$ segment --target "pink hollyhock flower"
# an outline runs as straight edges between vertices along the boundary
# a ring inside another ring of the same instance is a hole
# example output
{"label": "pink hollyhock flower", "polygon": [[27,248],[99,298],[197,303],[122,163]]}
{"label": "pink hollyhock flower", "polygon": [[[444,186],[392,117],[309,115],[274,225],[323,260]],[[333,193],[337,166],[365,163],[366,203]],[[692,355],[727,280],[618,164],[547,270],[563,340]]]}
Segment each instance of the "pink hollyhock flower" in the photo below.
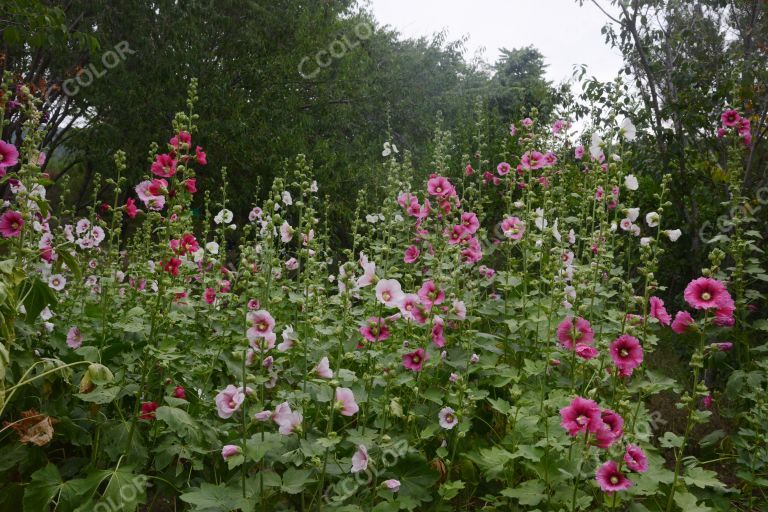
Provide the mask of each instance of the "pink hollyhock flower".
{"label": "pink hollyhock flower", "polygon": [[471,357],[470,358],[470,363],[475,364],[479,362],[480,358],[477,354],[473,353]]}
{"label": "pink hollyhock flower", "polygon": [[600,466],[596,472],[596,479],[602,490],[607,493],[625,490],[632,486],[632,482],[620,471],[616,462],[611,459]]}
{"label": "pink hollyhock flower", "polygon": [[407,369],[417,372],[421,371],[425,362],[428,360],[428,355],[424,349],[419,348],[415,351],[404,355],[402,357],[403,366]]}
{"label": "pink hollyhock flower", "polygon": [[273,332],[275,325],[275,321],[271,314],[265,310],[259,310],[255,311],[249,311],[247,314],[247,319],[252,325],[252,327],[248,329],[247,334],[249,341],[259,338],[265,337]]}
{"label": "pink hollyhock flower", "polygon": [[513,138],[516,134],[516,128],[514,124],[510,124],[509,128],[510,136],[513,136]]}
{"label": "pink hollyhock flower", "polygon": [[371,342],[384,341],[388,339],[390,334],[388,327],[387,327],[385,319],[376,317],[369,317],[367,324],[359,328],[359,331],[365,339]]}
{"label": "pink hollyhock flower", "polygon": [[580,145],[575,148],[574,153],[575,159],[580,160],[582,159],[585,153],[585,149],[583,145]]}
{"label": "pink hollyhock flower", "polygon": [[169,143],[175,150],[179,150],[180,146],[180,143],[188,148],[191,144],[191,135],[189,132],[182,130],[178,134],[173,136],[170,140]]}
{"label": "pink hollyhock flower", "polygon": [[[262,336],[251,336],[248,338],[250,346],[253,348],[254,352],[260,353],[269,351],[275,347],[276,338],[276,334],[273,332],[269,332]],[[249,335],[248,331],[246,334]]]}
{"label": "pink hollyhock flower", "polygon": [[590,360],[598,356],[599,354],[598,350],[591,346],[581,343],[576,345],[575,349],[576,355],[585,360]]}
{"label": "pink hollyhock flower", "polygon": [[176,172],[177,161],[169,154],[161,154],[156,157],[156,161],[152,163],[151,168],[152,173],[162,178],[168,178],[173,176]]}
{"label": "pink hollyhock flower", "polygon": [[564,129],[568,127],[568,122],[562,119],[558,119],[553,123],[552,128],[552,133],[554,134],[558,134]]}
{"label": "pink hollyhock flower", "polygon": [[183,184],[185,187],[188,193],[193,194],[197,192],[196,182],[196,178],[189,178],[185,180],[184,180]]}
{"label": "pink hollyhock flower", "polygon": [[432,328],[432,340],[435,345],[440,348],[444,347],[446,342],[444,335],[444,324],[443,320],[439,316],[435,316],[434,320],[434,324]]}
{"label": "pink hollyhock flower", "polygon": [[357,449],[351,460],[352,464],[350,471],[352,473],[356,473],[367,470],[369,458],[368,454],[367,449],[364,445],[360,444]]}
{"label": "pink hollyhock flower", "polygon": [[330,369],[329,360],[327,356],[322,358],[315,368],[315,371],[320,378],[329,379],[333,378],[334,372]]}
{"label": "pink hollyhock flower", "polygon": [[428,181],[427,188],[430,195],[441,197],[451,196],[455,194],[455,190],[453,186],[447,178],[440,176],[433,176]]}
{"label": "pink hollyhock flower", "polygon": [[402,300],[403,296],[401,285],[397,280],[391,279],[383,279],[378,282],[375,289],[375,293],[378,300],[387,307],[398,307],[400,301]]}
{"label": "pink hollyhock flower", "polygon": [[462,243],[467,247],[461,250],[461,254],[465,263],[470,264],[476,263],[482,259],[482,248],[478,240],[473,237],[471,237]]}
{"label": "pink hollyhock flower", "polygon": [[154,401],[148,402],[142,402],[141,407],[140,419],[145,420],[153,420],[155,417],[155,412],[158,408],[158,404]]}
{"label": "pink hollyhock flower", "polygon": [[207,157],[205,152],[203,151],[201,146],[196,146],[195,153],[196,162],[200,165],[207,165]]}
{"label": "pink hollyhock flower", "polygon": [[439,424],[442,428],[447,429],[451,429],[455,427],[458,423],[458,419],[456,415],[454,410],[450,407],[444,407],[439,411],[438,416]]}
{"label": "pink hollyhock flower", "polygon": [[247,304],[247,308],[252,311],[252,310],[256,310],[260,308],[260,302],[256,299],[250,299]]}
{"label": "pink hollyhock flower", "polygon": [[245,394],[242,387],[238,388],[230,384],[223,390],[216,395],[215,400],[219,416],[224,419],[230,418],[241,406],[245,399]]}
{"label": "pink hollyhock flower", "polygon": [[280,235],[281,235],[281,239],[283,243],[287,243],[291,241],[293,237],[293,229],[287,221],[284,221],[281,225],[279,229]]}
{"label": "pink hollyhock flower", "polygon": [[643,350],[638,339],[628,334],[623,334],[610,344],[610,353],[613,361],[618,369],[621,376],[630,376],[635,368],[641,364],[643,360]]}
{"label": "pink hollyhock flower", "polygon": [[628,444],[623,458],[628,469],[640,473],[645,473],[649,468],[647,457],[643,450],[639,446],[632,444]]}
{"label": "pink hollyhock flower", "polygon": [[342,387],[336,388],[335,395],[336,403],[341,415],[346,416],[353,416],[359,411],[359,407],[355,400],[354,394],[351,389]]}
{"label": "pink hollyhock flower", "polygon": [[303,419],[302,413],[292,411],[288,402],[283,402],[277,406],[272,416],[272,420],[279,426],[279,433],[285,436],[290,435],[293,431],[301,426]]}
{"label": "pink hollyhock flower", "polygon": [[433,306],[441,304],[445,298],[445,293],[442,288],[438,288],[432,280],[426,280],[418,291],[417,294],[421,302],[426,308],[431,309]]}
{"label": "pink hollyhock flower", "polygon": [[524,153],[521,159],[521,164],[523,169],[530,170],[535,170],[544,167],[545,163],[545,159],[544,154],[537,151],[529,151]]}
{"label": "pink hollyhock flower", "polygon": [[511,217],[505,217],[501,224],[501,229],[504,235],[508,238],[515,240],[521,239],[526,229],[523,221],[517,217],[513,216]]}
{"label": "pink hollyhock flower", "polygon": [[678,334],[682,334],[687,331],[689,326],[694,323],[692,316],[686,311],[678,311],[671,325],[673,331]]}
{"label": "pink hollyhock flower", "polygon": [[557,337],[559,341],[564,348],[573,350],[576,345],[589,345],[593,343],[594,339],[594,332],[586,319],[579,317],[574,321],[573,317],[568,316],[558,325],[557,332]]}
{"label": "pink hollyhock flower", "polygon": [[182,263],[182,262],[179,258],[171,257],[163,266],[163,270],[168,273],[175,277],[179,275],[179,269]]}
{"label": "pink hollyhock flower", "polygon": [[560,410],[561,420],[561,426],[567,431],[570,436],[574,437],[582,432],[598,433],[603,427],[600,409],[594,401],[580,397],[575,397],[569,405]]}
{"label": "pink hollyhock flower", "polygon": [[266,410],[262,411],[261,411],[254,414],[254,420],[261,422],[265,422],[270,420],[272,417],[272,411]]}
{"label": "pink hollyhock flower", "polygon": [[420,254],[419,249],[413,245],[408,247],[405,251],[403,261],[406,263],[414,263],[418,258]]}
{"label": "pink hollyhock flower", "polygon": [[289,270],[296,270],[298,267],[298,261],[296,258],[292,257],[285,262],[286,268]]}
{"label": "pink hollyhock flower", "polygon": [[20,212],[11,210],[7,210],[0,218],[0,233],[4,238],[19,237],[25,222]]}
{"label": "pink hollyhock flower", "polygon": [[15,166],[18,162],[18,156],[19,154],[17,149],[14,145],[1,140],[0,141],[0,170],[3,170],[3,175],[5,174],[4,170],[6,168]]}
{"label": "pink hollyhock flower", "polygon": [[135,201],[133,198],[128,198],[126,202],[125,208],[126,214],[127,214],[129,218],[135,218],[137,215],[139,210],[136,206]]}
{"label": "pink hollyhock flower", "polygon": [[718,308],[715,312],[714,325],[729,327],[735,325],[735,319],[733,315],[735,311],[735,304],[730,295],[725,295],[718,305]]}
{"label": "pink hollyhock flower", "polygon": [[406,319],[415,319],[414,315],[420,304],[420,298],[415,294],[404,294],[401,299],[398,305],[401,312]]}
{"label": "pink hollyhock flower", "polygon": [[456,245],[462,243],[466,239],[465,234],[465,229],[463,225],[459,224],[460,225],[453,225],[451,229],[446,228],[444,235],[448,237],[448,243],[451,245]]}
{"label": "pink hollyhock flower", "polygon": [[557,161],[557,157],[556,156],[552,151],[548,151],[544,156],[544,163],[543,167],[551,167],[555,165]]}
{"label": "pink hollyhock flower", "polygon": [[713,400],[711,394],[707,394],[702,400],[702,404],[705,409],[710,409],[712,405]]}
{"label": "pink hollyhock flower", "polygon": [[398,492],[400,488],[401,484],[399,480],[393,479],[388,479],[383,482],[382,485],[389,490],[393,492]]}
{"label": "pink hollyhock flower", "polygon": [[718,308],[730,297],[724,284],[716,279],[701,277],[690,282],[687,286],[684,292],[684,297],[690,306],[696,309],[705,309]]}
{"label": "pink hollyhock flower", "polygon": [[468,164],[465,168],[465,175],[468,176],[472,175],[474,171],[474,170],[471,165],[472,164]]}
{"label": "pink hollyhock flower", "polygon": [[731,351],[733,347],[733,343],[729,342],[717,342],[710,345],[713,350],[723,352],[727,352]]}
{"label": "pink hollyhock flower", "polygon": [[525,127],[528,128],[532,126],[534,122],[531,118],[523,118],[525,119],[521,120],[521,124]]}
{"label": "pink hollyhock flower", "polygon": [[467,311],[466,306],[463,301],[457,300],[452,301],[452,311],[455,316],[460,320],[465,320]]}
{"label": "pink hollyhock flower", "polygon": [[227,460],[241,453],[241,447],[236,445],[230,445],[232,444],[223,446],[221,453],[223,460]]}
{"label": "pink hollyhock flower", "polygon": [[358,279],[356,283],[359,288],[367,286],[375,282],[376,277],[375,272],[376,266],[375,262],[369,261],[367,257],[361,251],[359,263],[363,269],[364,272],[362,276]]}
{"label": "pink hollyhock flower", "polygon": [[511,167],[509,163],[505,162],[502,162],[498,164],[497,169],[498,174],[501,176],[507,175],[511,171]]}
{"label": "pink hollyhock flower", "polygon": [[204,293],[204,299],[206,303],[210,305],[214,303],[216,296],[216,290],[210,287],[207,287]]}
{"label": "pink hollyhock flower", "polygon": [[480,224],[476,214],[473,212],[463,212],[461,216],[461,222],[465,229],[468,234],[474,234],[479,230]]}
{"label": "pink hollyhock flower", "polygon": [[650,299],[650,316],[657,319],[662,325],[670,325],[671,321],[671,317],[668,313],[665,308],[664,301],[658,297],[652,296]]}
{"label": "pink hollyhock flower", "polygon": [[624,421],[622,417],[613,411],[608,409],[601,410],[601,419],[603,423],[603,427],[596,434],[597,445],[601,448],[606,449],[615,443],[618,439],[622,438]]}
{"label": "pink hollyhock flower", "polygon": [[66,339],[66,343],[70,348],[75,349],[79,348],[82,344],[83,340],[83,337],[78,327],[74,326],[68,330]]}
{"label": "pink hollyhock flower", "polygon": [[184,399],[186,398],[186,394],[185,389],[183,386],[176,386],[174,390],[173,396],[176,398],[180,399]]}
{"label": "pink hollyhock flower", "polygon": [[732,109],[729,109],[722,113],[721,118],[723,125],[729,128],[735,127],[740,123],[741,117],[737,111]]}
{"label": "pink hollyhock flower", "polygon": [[55,274],[50,276],[48,282],[49,287],[56,291],[62,291],[66,285],[67,281],[65,277],[60,274]]}

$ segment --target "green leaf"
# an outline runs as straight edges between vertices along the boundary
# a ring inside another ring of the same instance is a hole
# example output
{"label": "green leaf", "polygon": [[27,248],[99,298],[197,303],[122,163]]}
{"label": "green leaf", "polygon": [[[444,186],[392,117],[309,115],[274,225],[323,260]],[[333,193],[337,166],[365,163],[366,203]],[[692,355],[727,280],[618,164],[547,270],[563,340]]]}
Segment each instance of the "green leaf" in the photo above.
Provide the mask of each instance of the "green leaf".
{"label": "green leaf", "polygon": [[685,512],[710,512],[714,510],[708,507],[698,505],[696,496],[688,492],[680,491],[675,493],[674,500],[677,505]]}
{"label": "green leaf", "polygon": [[88,393],[78,393],[73,396],[75,396],[86,402],[101,404],[110,403],[115,400],[121,388],[119,387],[114,386],[110,387],[100,387]]}
{"label": "green leaf", "polygon": [[193,437],[197,438],[199,434],[197,423],[187,412],[179,408],[166,406],[161,406],[156,411],[156,418],[166,423],[171,430],[183,437]]}
{"label": "green leaf", "polygon": [[56,304],[57,301],[52,289],[47,284],[42,282],[39,278],[28,278],[22,285],[21,297],[25,297],[23,302],[26,312],[26,319],[29,324],[38,318],[41,311],[49,305]]}
{"label": "green leaf", "polygon": [[24,493],[23,506],[24,512],[38,512],[48,510],[48,505],[59,493],[63,482],[58,467],[50,463],[48,465],[32,474],[30,483],[26,488]]}
{"label": "green leaf", "polygon": [[443,500],[448,501],[452,499],[457,496],[460,491],[465,488],[464,482],[460,480],[455,481],[449,481],[442,484],[438,489],[438,493]]}
{"label": "green leaf", "polygon": [[217,512],[230,511],[239,509],[248,510],[250,505],[247,500],[242,497],[242,489],[215,485],[207,483],[202,483],[200,487],[184,494],[180,495],[181,500],[194,506],[193,510],[199,512]]}
{"label": "green leaf", "polygon": [[686,470],[686,473],[684,479],[686,483],[704,489],[702,488],[710,487],[723,488],[726,486],[717,479],[717,473],[697,466]]}
{"label": "green leaf", "polygon": [[312,472],[309,470],[303,470],[294,468],[290,468],[283,474],[282,481],[282,490],[290,494],[297,494],[303,491],[306,484],[315,481],[311,477]]}
{"label": "green leaf", "polygon": [[537,506],[544,498],[545,484],[539,480],[529,480],[514,488],[508,488],[501,491],[501,494],[507,497],[517,499],[520,505],[525,506]]}

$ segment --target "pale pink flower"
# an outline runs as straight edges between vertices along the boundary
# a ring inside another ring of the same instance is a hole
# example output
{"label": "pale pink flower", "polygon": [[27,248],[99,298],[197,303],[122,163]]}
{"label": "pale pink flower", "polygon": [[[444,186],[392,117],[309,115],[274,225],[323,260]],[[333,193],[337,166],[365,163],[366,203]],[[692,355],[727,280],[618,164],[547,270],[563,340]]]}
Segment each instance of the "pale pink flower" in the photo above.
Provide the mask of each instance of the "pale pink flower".
{"label": "pale pink flower", "polygon": [[334,374],[329,365],[329,361],[328,357],[323,357],[320,361],[315,368],[315,372],[322,378],[329,379],[333,378]]}
{"label": "pale pink flower", "polygon": [[369,458],[368,454],[367,449],[364,445],[360,444],[357,449],[351,460],[352,464],[350,471],[352,473],[356,473],[367,470]]}
{"label": "pale pink flower", "polygon": [[245,394],[242,387],[240,388],[230,384],[222,391],[216,395],[215,400],[219,416],[224,419],[230,418],[241,406],[245,399]]}
{"label": "pale pink flower", "polygon": [[346,416],[352,416],[358,412],[359,410],[358,404],[356,403],[354,395],[351,389],[340,387],[335,390],[335,399],[341,415]]}
{"label": "pale pink flower", "polygon": [[454,410],[450,407],[445,407],[439,411],[438,416],[439,424],[442,428],[447,429],[453,429],[458,423],[458,419]]}
{"label": "pale pink flower", "polygon": [[69,329],[67,334],[66,341],[67,344],[70,348],[75,349],[79,348],[82,345],[83,337],[78,327],[74,326]]}
{"label": "pale pink flower", "polygon": [[225,445],[222,449],[221,453],[224,460],[228,460],[228,459],[237,455],[241,453],[241,447],[236,445]]}
{"label": "pale pink flower", "polygon": [[375,289],[375,293],[378,300],[387,307],[398,307],[399,302],[403,299],[403,294],[400,283],[396,280],[392,279],[383,279],[378,282]]}

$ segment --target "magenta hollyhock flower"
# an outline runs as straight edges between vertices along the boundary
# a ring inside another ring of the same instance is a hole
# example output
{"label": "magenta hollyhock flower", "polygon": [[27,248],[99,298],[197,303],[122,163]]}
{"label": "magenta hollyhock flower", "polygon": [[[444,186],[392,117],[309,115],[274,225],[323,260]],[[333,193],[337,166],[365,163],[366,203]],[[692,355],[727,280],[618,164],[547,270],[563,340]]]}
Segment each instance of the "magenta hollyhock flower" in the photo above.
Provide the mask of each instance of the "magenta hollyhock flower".
{"label": "magenta hollyhock flower", "polygon": [[155,412],[158,408],[158,404],[154,401],[148,402],[142,402],[140,409],[141,411],[140,415],[140,419],[145,420],[153,420],[155,417]]}
{"label": "magenta hollyhock flower", "polygon": [[216,290],[210,287],[207,287],[204,293],[204,299],[207,304],[213,304],[215,300],[216,296]]}
{"label": "magenta hollyhock flower", "polygon": [[597,445],[601,448],[606,449],[615,443],[618,439],[622,438],[624,421],[620,415],[609,409],[605,409],[601,411],[601,419],[603,423],[603,427],[596,434]]}
{"label": "magenta hollyhock flower", "polygon": [[351,460],[352,464],[350,471],[352,473],[357,473],[366,470],[368,466],[369,456],[365,445],[360,444],[357,449]]}
{"label": "magenta hollyhock flower", "polygon": [[242,389],[230,384],[223,390],[217,394],[215,398],[218,414],[221,418],[226,419],[230,418],[241,406],[245,399],[245,394]]}
{"label": "magenta hollyhock flower", "polygon": [[564,348],[573,350],[576,345],[589,345],[593,343],[594,339],[594,332],[591,327],[589,322],[585,319],[581,317],[576,318],[574,323],[573,317],[568,316],[558,325],[557,332],[557,337],[561,344]]}
{"label": "magenta hollyhock flower", "polygon": [[419,348],[413,352],[406,354],[402,356],[403,365],[405,368],[415,372],[422,371],[424,363],[428,360],[428,355],[423,348]]}
{"label": "magenta hollyhock flower", "polygon": [[383,279],[378,282],[375,289],[375,293],[378,300],[387,307],[397,307],[403,296],[401,285],[397,280],[391,279]]}
{"label": "magenta hollyhock flower", "polygon": [[719,308],[722,304],[726,304],[730,297],[725,286],[722,282],[712,278],[700,277],[690,282],[687,286],[684,292],[684,297],[690,306],[696,309],[706,309]]}
{"label": "magenta hollyhock flower", "polygon": [[741,117],[737,111],[732,109],[724,111],[721,115],[721,120],[724,126],[731,128],[737,126],[741,122]]}
{"label": "magenta hollyhock flower", "polygon": [[596,479],[602,491],[609,493],[625,490],[632,486],[632,482],[620,471],[616,462],[611,459],[600,466],[596,472]]}
{"label": "magenta hollyhock flower", "polygon": [[283,402],[277,406],[272,416],[272,420],[279,426],[279,433],[285,436],[290,435],[293,431],[301,426],[303,419],[302,413],[292,411],[288,402]]}
{"label": "magenta hollyhock flower", "polygon": [[575,148],[574,153],[575,159],[580,160],[582,159],[585,153],[585,149],[583,145],[580,145]]}
{"label": "magenta hollyhock flower", "polygon": [[325,379],[329,379],[333,378],[334,373],[330,368],[329,360],[327,356],[322,358],[315,368],[315,371],[318,376]]}
{"label": "magenta hollyhock flower", "polygon": [[162,178],[168,178],[173,176],[176,172],[177,161],[169,154],[161,154],[156,156],[155,162],[152,163],[151,168],[152,173]]}
{"label": "magenta hollyhock flower", "polygon": [[523,169],[530,170],[535,170],[544,167],[546,163],[545,159],[545,155],[540,152],[536,151],[529,151],[524,153],[521,159],[521,164]]}
{"label": "magenta hollyhock flower", "polygon": [[576,355],[585,360],[590,360],[598,356],[599,354],[598,350],[591,346],[581,343],[576,345],[575,349]]}
{"label": "magenta hollyhock flower", "polygon": [[14,145],[1,140],[0,141],[0,169],[4,170],[5,168],[15,166],[18,162],[18,156],[19,154],[17,149]]}
{"label": "magenta hollyhock flower", "polygon": [[725,295],[719,302],[718,307],[715,313],[714,324],[720,326],[734,326],[735,320],[733,316],[735,311],[735,304],[730,295]]}
{"label": "magenta hollyhock flower", "polygon": [[83,339],[81,332],[77,326],[72,326],[68,331],[66,339],[66,342],[69,347],[73,349],[77,349],[82,345]]}
{"label": "magenta hollyhock flower", "polygon": [[647,457],[643,450],[639,446],[632,444],[628,444],[623,458],[628,469],[639,473],[643,473],[647,471],[649,466]]}
{"label": "magenta hollyhock flower", "polygon": [[568,127],[568,122],[562,119],[557,119],[553,124],[551,129],[553,134],[557,134],[559,133],[564,129]]}
{"label": "magenta hollyhock flower", "polygon": [[384,341],[389,338],[390,333],[385,321],[385,319],[377,317],[369,317],[367,324],[359,328],[359,331],[365,339],[371,342]]}
{"label": "magenta hollyhock flower", "polygon": [[692,316],[686,311],[678,311],[671,325],[671,329],[678,334],[682,334],[687,331],[689,326],[694,323]]}
{"label": "magenta hollyhock flower", "polygon": [[179,145],[180,142],[188,148],[191,144],[191,135],[189,132],[182,130],[178,134],[173,136],[170,140],[169,143],[174,149],[178,150],[180,146]]}
{"label": "magenta hollyhock flower", "polygon": [[21,213],[17,211],[8,210],[0,217],[0,233],[4,238],[19,237],[24,225],[24,221]]}
{"label": "magenta hollyhock flower", "polygon": [[501,224],[501,229],[504,235],[508,238],[515,240],[521,239],[526,229],[523,221],[515,216],[510,217],[505,217]]}
{"label": "magenta hollyhock flower", "polygon": [[445,293],[443,289],[437,287],[437,285],[431,280],[426,280],[418,291],[417,294],[421,302],[426,308],[431,309],[433,306],[441,304],[445,298]]}
{"label": "magenta hollyhock flower", "polygon": [[671,321],[671,317],[668,313],[665,308],[664,301],[658,297],[652,296],[650,299],[650,313],[651,317],[655,318],[663,325],[670,325]]}
{"label": "magenta hollyhock flower", "polygon": [[727,352],[731,351],[733,347],[733,343],[729,342],[715,342],[717,343],[712,343],[710,346],[712,350],[717,351],[723,352]]}
{"label": "magenta hollyhock flower", "polygon": [[575,397],[569,405],[560,410],[561,420],[561,426],[567,431],[570,436],[575,436],[582,432],[598,433],[603,427],[600,408],[594,401],[580,397]]}
{"label": "magenta hollyhock flower", "polygon": [[444,407],[439,411],[438,416],[439,424],[442,428],[450,430],[455,427],[458,423],[458,419],[454,410],[450,407]]}
{"label": "magenta hollyhock flower", "polygon": [[414,263],[419,258],[420,252],[418,248],[414,245],[408,247],[405,251],[403,261],[406,263]]}
{"label": "magenta hollyhock flower", "polygon": [[129,198],[126,200],[125,211],[129,218],[135,218],[137,215],[139,210],[136,206],[135,200],[133,198]]}
{"label": "magenta hollyhock flower", "polygon": [[456,245],[462,243],[466,239],[465,234],[465,229],[463,225],[459,224],[460,225],[455,225],[450,228],[446,228],[444,235],[448,238],[449,245]]}
{"label": "magenta hollyhock flower", "polygon": [[441,317],[435,316],[434,320],[434,324],[432,328],[432,340],[435,345],[440,348],[444,347],[446,342],[444,335],[444,323]]}
{"label": "magenta hollyhock flower", "polygon": [[359,407],[355,400],[354,394],[351,389],[342,387],[336,388],[335,395],[336,402],[341,415],[346,416],[353,416],[359,411]]}
{"label": "magenta hollyhock flower", "polygon": [[427,188],[430,195],[441,197],[451,196],[456,192],[453,186],[447,178],[440,176],[433,176],[428,181]]}
{"label": "magenta hollyhock flower", "polygon": [[221,454],[223,459],[226,460],[239,454],[241,450],[241,447],[236,445],[225,445],[222,449]]}
{"label": "magenta hollyhock flower", "polygon": [[465,229],[467,233],[471,234],[475,234],[480,227],[480,223],[477,216],[474,212],[463,212],[461,215],[461,222]]}
{"label": "magenta hollyhock flower", "polygon": [[184,387],[182,386],[176,386],[174,390],[173,397],[181,399],[185,399],[186,397],[186,392]]}
{"label": "magenta hollyhock flower", "polygon": [[557,161],[557,157],[556,156],[552,151],[548,151],[544,156],[544,163],[543,167],[551,167],[555,165]]}
{"label": "magenta hollyhock flower", "polygon": [[247,336],[250,341],[267,336],[272,333],[275,326],[275,321],[271,314],[265,310],[259,310],[255,311],[249,311],[247,314],[247,319],[252,325],[247,331]]}
{"label": "magenta hollyhock flower", "polygon": [[200,146],[196,146],[195,153],[196,162],[200,165],[207,165],[207,156],[202,147]]}
{"label": "magenta hollyhock flower", "polygon": [[497,171],[500,176],[508,175],[511,170],[511,167],[509,163],[505,162],[502,162],[497,165]]}
{"label": "magenta hollyhock flower", "polygon": [[635,368],[641,364],[643,360],[643,350],[638,339],[628,334],[623,334],[610,344],[610,353],[613,361],[618,369],[621,376],[630,376]]}

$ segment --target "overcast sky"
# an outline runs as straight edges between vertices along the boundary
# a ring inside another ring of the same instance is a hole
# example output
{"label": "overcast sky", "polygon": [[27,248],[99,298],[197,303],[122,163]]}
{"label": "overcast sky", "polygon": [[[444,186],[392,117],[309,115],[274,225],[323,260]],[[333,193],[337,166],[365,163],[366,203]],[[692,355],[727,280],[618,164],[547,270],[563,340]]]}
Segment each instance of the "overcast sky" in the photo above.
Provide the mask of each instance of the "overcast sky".
{"label": "overcast sky", "polygon": [[[485,60],[492,64],[499,55],[498,48],[505,47],[509,49],[533,45],[541,51],[548,65],[547,78],[555,82],[571,79],[574,64],[587,64],[589,74],[603,81],[612,81],[621,65],[621,54],[606,45],[600,31],[607,18],[588,0],[582,8],[575,0],[370,0],[370,6],[379,22],[393,27],[406,37],[429,36],[446,28],[450,39],[457,39],[465,35],[469,36],[467,57],[472,57],[476,51],[484,47]],[[606,5],[609,1],[605,0],[600,3]]]}

